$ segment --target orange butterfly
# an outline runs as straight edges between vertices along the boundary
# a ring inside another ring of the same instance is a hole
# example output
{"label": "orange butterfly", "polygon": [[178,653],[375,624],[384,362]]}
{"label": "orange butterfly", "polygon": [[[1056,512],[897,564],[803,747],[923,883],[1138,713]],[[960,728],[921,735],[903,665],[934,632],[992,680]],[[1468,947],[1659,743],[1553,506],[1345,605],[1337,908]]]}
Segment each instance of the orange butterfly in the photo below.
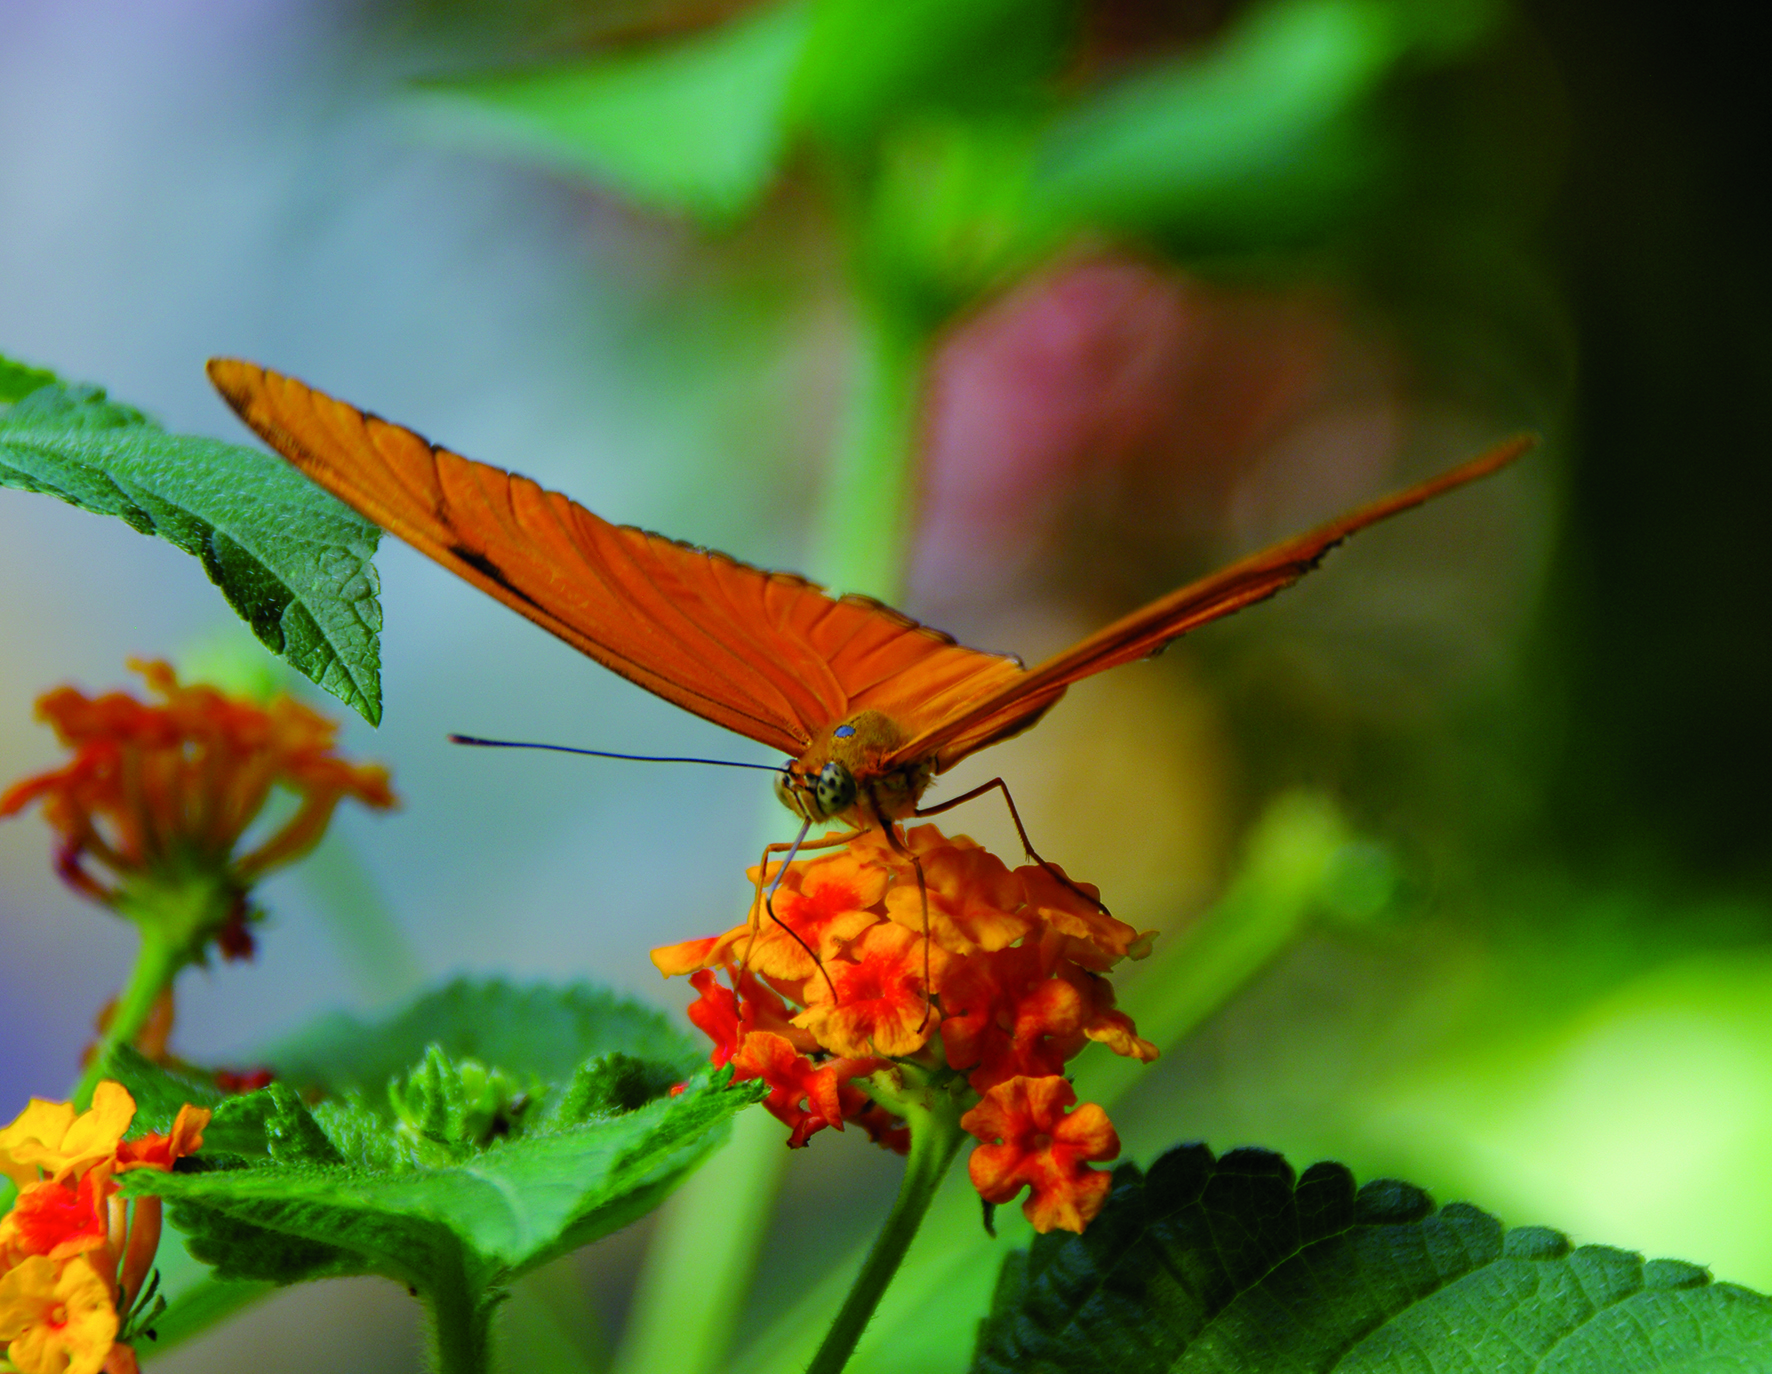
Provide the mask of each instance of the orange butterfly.
{"label": "orange butterfly", "polygon": [[894,836],[892,822],[947,810],[1003,783],[999,779],[934,808],[918,808],[931,779],[978,750],[1030,728],[1076,680],[1155,653],[1177,637],[1291,586],[1349,534],[1506,466],[1535,442],[1521,435],[1433,479],[1373,502],[1161,597],[1029,670],[1012,657],[974,650],[868,597],[833,597],[799,575],[761,570],[717,552],[615,524],[526,478],[470,460],[287,377],[235,359],[208,363],[210,379],[241,418],[301,471],[370,519],[610,669],[681,707],[792,757],[777,783],[778,796],[808,825],[836,818]]}

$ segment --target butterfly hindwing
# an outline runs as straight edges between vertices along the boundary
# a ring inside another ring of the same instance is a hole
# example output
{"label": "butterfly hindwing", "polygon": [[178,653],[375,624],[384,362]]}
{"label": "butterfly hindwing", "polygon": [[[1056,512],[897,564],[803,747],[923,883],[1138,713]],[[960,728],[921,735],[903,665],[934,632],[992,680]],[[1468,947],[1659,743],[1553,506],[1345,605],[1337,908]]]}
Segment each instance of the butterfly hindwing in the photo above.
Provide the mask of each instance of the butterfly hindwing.
{"label": "butterfly hindwing", "polygon": [[1325,555],[1351,534],[1507,466],[1537,442],[1524,434],[1506,441],[1478,457],[1433,478],[1350,511],[1310,531],[1256,553],[1149,603],[1006,683],[992,697],[978,700],[917,733],[898,752],[899,760],[934,760],[939,772],[974,751],[1028,726],[1069,684],[1115,666],[1152,655],[1191,630],[1276,594],[1315,568]]}

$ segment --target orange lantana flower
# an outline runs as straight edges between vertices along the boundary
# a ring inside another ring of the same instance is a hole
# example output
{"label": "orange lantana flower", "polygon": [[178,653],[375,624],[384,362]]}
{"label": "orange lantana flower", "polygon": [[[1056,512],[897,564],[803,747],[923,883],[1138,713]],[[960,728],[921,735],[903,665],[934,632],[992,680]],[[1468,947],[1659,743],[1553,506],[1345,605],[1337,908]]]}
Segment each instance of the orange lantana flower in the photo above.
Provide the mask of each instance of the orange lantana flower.
{"label": "orange lantana flower", "polygon": [[971,1110],[959,1123],[985,1143],[975,1152],[975,1180],[986,1199],[1002,1202],[1031,1184],[1026,1212],[1039,1229],[1082,1229],[1105,1197],[1109,1179],[1088,1161],[1112,1158],[1119,1146],[1099,1106],[1064,1115],[1074,1097],[1063,1076],[1067,1062],[1092,1040],[1146,1062],[1158,1052],[1117,1009],[1106,973],[1124,958],[1144,957],[1152,937],[1107,914],[1090,888],[1038,863],[1011,869],[974,842],[926,824],[891,836],[877,830],[855,837],[835,853],[789,865],[768,908],[757,901],[747,922],[725,932],[654,951],[653,959],[665,976],[688,973],[698,994],[689,1018],[714,1041],[713,1061],[771,1086],[766,1104],[791,1130],[790,1145],[803,1145],[817,1130],[853,1121],[890,1149],[907,1149],[908,1131],[890,1106],[907,1073]]}
{"label": "orange lantana flower", "polygon": [[[228,958],[252,953],[244,893],[264,873],[305,854],[320,839],[339,800],[349,796],[378,809],[395,805],[385,768],[350,764],[333,753],[336,725],[286,694],[265,705],[230,697],[210,686],[181,684],[169,664],[133,661],[158,702],[149,703],[122,691],[90,698],[73,687],[60,687],[39,698],[37,711],[75,755],[65,766],[22,780],[0,795],[0,819],[38,802],[61,839],[56,866],[67,882],[96,901],[128,909],[132,885],[183,885],[202,878],[219,884],[226,899],[202,930],[190,932],[193,958],[213,938]],[[302,802],[290,820],[248,847],[240,848],[244,837],[278,784],[295,792]]]}
{"label": "orange lantana flower", "polygon": [[1040,1078],[1016,1077],[994,1087],[962,1119],[961,1126],[984,1142],[972,1152],[968,1171],[982,1198],[991,1203],[1009,1202],[1025,1185],[1032,1189],[1022,1211],[1041,1232],[1059,1228],[1081,1232],[1100,1210],[1112,1185],[1110,1175],[1088,1168],[1088,1162],[1117,1158],[1121,1144],[1103,1109],[1091,1102],[1067,1113],[1076,1100],[1074,1089],[1063,1077],[1049,1076]]}
{"label": "orange lantana flower", "polygon": [[21,1186],[13,1208],[0,1221],[0,1337],[9,1366],[27,1374],[133,1370],[134,1354],[116,1339],[140,1296],[156,1251],[163,1222],[160,1198],[127,1199],[118,1194],[115,1175],[136,1167],[169,1171],[176,1161],[200,1148],[210,1112],[188,1105],[181,1107],[170,1133],[121,1140],[135,1113],[135,1102],[119,1083],[100,1081],[90,1111],[76,1114],[70,1104],[33,1101],[15,1121],[0,1131],[0,1170]]}

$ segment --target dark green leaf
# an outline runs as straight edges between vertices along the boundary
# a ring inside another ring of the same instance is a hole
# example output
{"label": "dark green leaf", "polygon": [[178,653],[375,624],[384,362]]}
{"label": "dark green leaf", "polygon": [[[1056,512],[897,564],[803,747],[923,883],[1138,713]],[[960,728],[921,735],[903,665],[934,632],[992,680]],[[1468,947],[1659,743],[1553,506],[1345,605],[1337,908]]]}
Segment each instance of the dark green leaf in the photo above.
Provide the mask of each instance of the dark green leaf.
{"label": "dark green leaf", "polygon": [[766,6],[691,39],[548,70],[433,85],[429,110],[446,136],[503,153],[523,154],[593,176],[643,203],[721,223],[736,219],[756,203],[775,173],[786,147],[785,115],[790,78],[799,60],[807,28],[806,4],[794,1]]}
{"label": "dark green leaf", "polygon": [[1772,1299],[1732,1285],[1712,1283],[1701,1268],[1600,1246],[1573,1248],[1562,1234],[1533,1226],[1507,1232],[1495,1218],[1465,1203],[1438,1208],[1419,1188],[1387,1179],[1358,1189],[1344,1166],[1320,1162],[1297,1179],[1279,1155],[1240,1149],[1217,1161],[1203,1145],[1170,1150],[1144,1176],[1132,1165],[1118,1169],[1110,1203],[1082,1237],[1053,1232],[1006,1260],[991,1314],[982,1326],[973,1370],[1141,1373],[1161,1371],[1481,1371],[1492,1374],[1562,1371],[1772,1370]]}
{"label": "dark green leaf", "polygon": [[[52,495],[95,513],[117,516],[141,533],[158,535],[200,559],[211,580],[267,647],[375,724],[380,716],[378,577],[371,561],[380,531],[272,455],[206,438],[168,434],[138,411],[108,399],[101,389],[50,382],[0,409],[0,485]],[[0,389],[17,373],[0,373]]]}

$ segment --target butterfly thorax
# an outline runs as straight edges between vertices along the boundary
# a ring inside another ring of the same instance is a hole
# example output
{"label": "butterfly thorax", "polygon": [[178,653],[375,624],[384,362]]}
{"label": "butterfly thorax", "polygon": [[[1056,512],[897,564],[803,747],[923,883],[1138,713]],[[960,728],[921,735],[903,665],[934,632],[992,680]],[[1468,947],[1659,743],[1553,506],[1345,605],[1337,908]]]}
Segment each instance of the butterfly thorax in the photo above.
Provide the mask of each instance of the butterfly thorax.
{"label": "butterfly thorax", "polygon": [[820,734],[777,783],[777,795],[789,809],[813,824],[845,815],[861,829],[912,815],[934,772],[932,763],[894,761],[907,736],[903,729],[883,713],[868,710],[838,722]]}

